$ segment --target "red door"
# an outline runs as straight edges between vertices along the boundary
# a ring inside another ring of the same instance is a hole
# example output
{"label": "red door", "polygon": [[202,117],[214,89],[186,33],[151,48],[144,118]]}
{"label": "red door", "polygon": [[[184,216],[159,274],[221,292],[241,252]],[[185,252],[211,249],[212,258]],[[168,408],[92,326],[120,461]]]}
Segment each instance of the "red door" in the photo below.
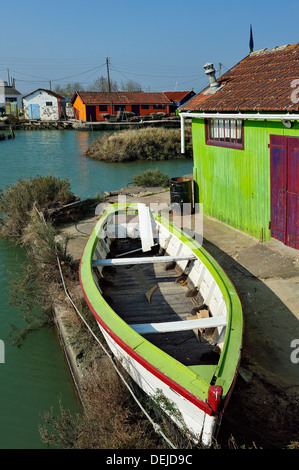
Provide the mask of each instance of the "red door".
{"label": "red door", "polygon": [[271,236],[281,241],[288,246],[299,249],[299,138],[270,135],[271,179]]}
{"label": "red door", "polygon": [[299,249],[299,138],[288,138],[288,150],[287,167],[288,171],[287,176],[286,203],[287,208],[286,233],[286,245]]}

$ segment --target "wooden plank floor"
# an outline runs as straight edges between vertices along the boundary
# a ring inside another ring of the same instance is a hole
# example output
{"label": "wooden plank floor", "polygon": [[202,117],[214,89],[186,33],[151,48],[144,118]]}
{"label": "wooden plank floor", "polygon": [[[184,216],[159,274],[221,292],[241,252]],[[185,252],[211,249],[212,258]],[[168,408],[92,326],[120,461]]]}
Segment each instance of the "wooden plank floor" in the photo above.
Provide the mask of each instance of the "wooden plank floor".
{"label": "wooden plank floor", "polygon": [[[161,322],[185,320],[190,315],[194,305],[202,303],[200,298],[192,299],[184,296],[188,290],[187,286],[183,286],[175,282],[180,274],[175,270],[165,270],[166,263],[159,264],[118,266],[106,271],[105,278],[110,281],[111,285],[105,287],[103,293],[117,314],[129,324]],[[210,364],[217,363],[219,356],[212,354],[213,345],[202,337],[198,338],[193,331],[148,334],[143,337],[185,365]],[[145,293],[157,286],[149,301]]]}

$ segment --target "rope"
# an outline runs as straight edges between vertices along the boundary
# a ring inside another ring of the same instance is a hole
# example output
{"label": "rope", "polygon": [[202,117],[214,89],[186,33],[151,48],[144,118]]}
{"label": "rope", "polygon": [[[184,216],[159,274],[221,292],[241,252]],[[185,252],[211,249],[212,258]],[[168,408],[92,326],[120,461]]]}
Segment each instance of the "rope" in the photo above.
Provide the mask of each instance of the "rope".
{"label": "rope", "polygon": [[57,254],[56,254],[58,266],[64,289],[65,293],[67,297],[70,301],[73,307],[83,322],[94,338],[101,347],[108,357],[114,368],[121,379],[131,394],[134,399],[145,415],[151,423],[155,431],[155,432],[159,433],[168,444],[171,448],[176,449],[176,448],[167,437],[166,437],[161,428],[158,424],[154,422],[150,416],[144,408],[125,379],[121,373],[118,369],[113,359],[107,350],[99,340],[81,314],[68,292],[65,283],[63,275],[59,258]]}
{"label": "rope", "polygon": [[[112,357],[107,350],[94,333],[82,315],[73,301],[67,289],[64,278],[59,257],[57,251],[56,253],[57,262],[64,290],[67,297],[71,303],[73,307],[89,331],[108,357],[115,370],[120,378],[123,382],[138,405],[152,425],[155,432],[159,433],[172,449],[176,449],[176,448],[163,432],[159,424],[155,423],[147,412],[142,405],[125,379],[121,373],[118,369]],[[34,202],[34,207],[42,221],[47,225],[43,213],[38,210]]]}

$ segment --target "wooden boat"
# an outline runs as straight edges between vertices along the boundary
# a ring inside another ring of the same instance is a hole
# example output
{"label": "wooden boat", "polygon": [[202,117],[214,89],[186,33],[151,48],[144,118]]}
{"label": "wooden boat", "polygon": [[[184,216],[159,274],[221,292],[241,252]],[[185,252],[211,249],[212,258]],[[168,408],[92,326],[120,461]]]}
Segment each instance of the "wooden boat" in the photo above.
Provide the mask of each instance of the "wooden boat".
{"label": "wooden boat", "polygon": [[86,300],[113,354],[142,389],[152,397],[162,396],[161,405],[171,402],[178,412],[170,414],[178,426],[183,427],[194,441],[210,446],[233,389],[240,361],[243,331],[243,317],[241,303],[233,285],[216,261],[192,238],[188,236],[159,214],[152,212],[143,204],[109,204],[90,235],[82,254],[79,271],[81,287]]}

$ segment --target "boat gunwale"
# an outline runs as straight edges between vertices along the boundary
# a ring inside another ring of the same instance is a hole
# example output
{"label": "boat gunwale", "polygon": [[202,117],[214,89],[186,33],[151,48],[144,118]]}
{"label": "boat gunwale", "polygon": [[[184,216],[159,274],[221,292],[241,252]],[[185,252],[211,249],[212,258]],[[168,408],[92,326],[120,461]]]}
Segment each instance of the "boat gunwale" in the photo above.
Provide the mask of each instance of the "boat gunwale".
{"label": "boat gunwale", "polygon": [[[97,244],[99,231],[105,224],[109,215],[114,215],[118,214],[124,210],[128,213],[136,214],[137,208],[137,204],[110,204],[105,211],[91,233],[87,241],[80,260],[79,274],[81,287],[85,298],[92,312],[100,324],[109,335],[124,349],[140,363],[148,369],[165,382],[165,377],[167,377],[169,383],[172,388],[182,394],[188,395],[188,399],[204,410],[209,414],[214,413],[206,402],[208,389],[211,385],[205,381],[187,366],[186,366],[155,346],[133,330],[125,321],[121,319],[101,295],[95,283],[91,273],[92,260],[94,251]],[[215,373],[217,370],[216,382],[222,375],[225,368],[226,358],[229,341],[231,336],[232,304],[231,294],[233,293],[238,298],[235,288],[220,266],[195,240],[188,238],[181,230],[176,228],[171,222],[167,221],[168,225],[165,227],[165,221],[161,215],[154,214],[155,220],[167,229],[177,238],[176,233],[180,234],[179,240],[185,244],[203,263],[209,270],[216,281],[224,297],[228,309],[227,314],[228,325],[223,349],[217,367],[215,364]],[[184,371],[185,380],[181,381],[171,377],[171,373],[166,373],[161,370],[144,356],[134,350],[140,345],[134,347],[122,340],[120,336],[114,332],[112,328],[103,320],[97,310],[99,306],[105,306],[107,311],[115,318],[122,327],[126,327],[135,337],[160,354],[162,358],[165,358],[180,369],[180,373]],[[240,361],[240,356],[242,345],[242,338],[238,348],[237,356],[235,359],[234,373],[230,380],[225,394],[224,399],[230,395],[232,387],[234,383]],[[89,279],[96,290],[92,293],[97,295],[97,300],[94,304],[89,297],[88,280],[86,274]],[[194,385],[194,380],[201,385],[195,392],[191,391],[182,383],[187,382]],[[225,279],[220,275],[214,265],[215,263],[222,273]],[[228,280],[232,291],[229,290],[225,280]],[[242,318],[242,307],[239,306],[241,316]],[[82,265],[88,261],[88,267]],[[219,280],[215,279],[214,273]],[[171,226],[172,231],[168,228]],[[92,243],[91,247],[87,246]]]}

